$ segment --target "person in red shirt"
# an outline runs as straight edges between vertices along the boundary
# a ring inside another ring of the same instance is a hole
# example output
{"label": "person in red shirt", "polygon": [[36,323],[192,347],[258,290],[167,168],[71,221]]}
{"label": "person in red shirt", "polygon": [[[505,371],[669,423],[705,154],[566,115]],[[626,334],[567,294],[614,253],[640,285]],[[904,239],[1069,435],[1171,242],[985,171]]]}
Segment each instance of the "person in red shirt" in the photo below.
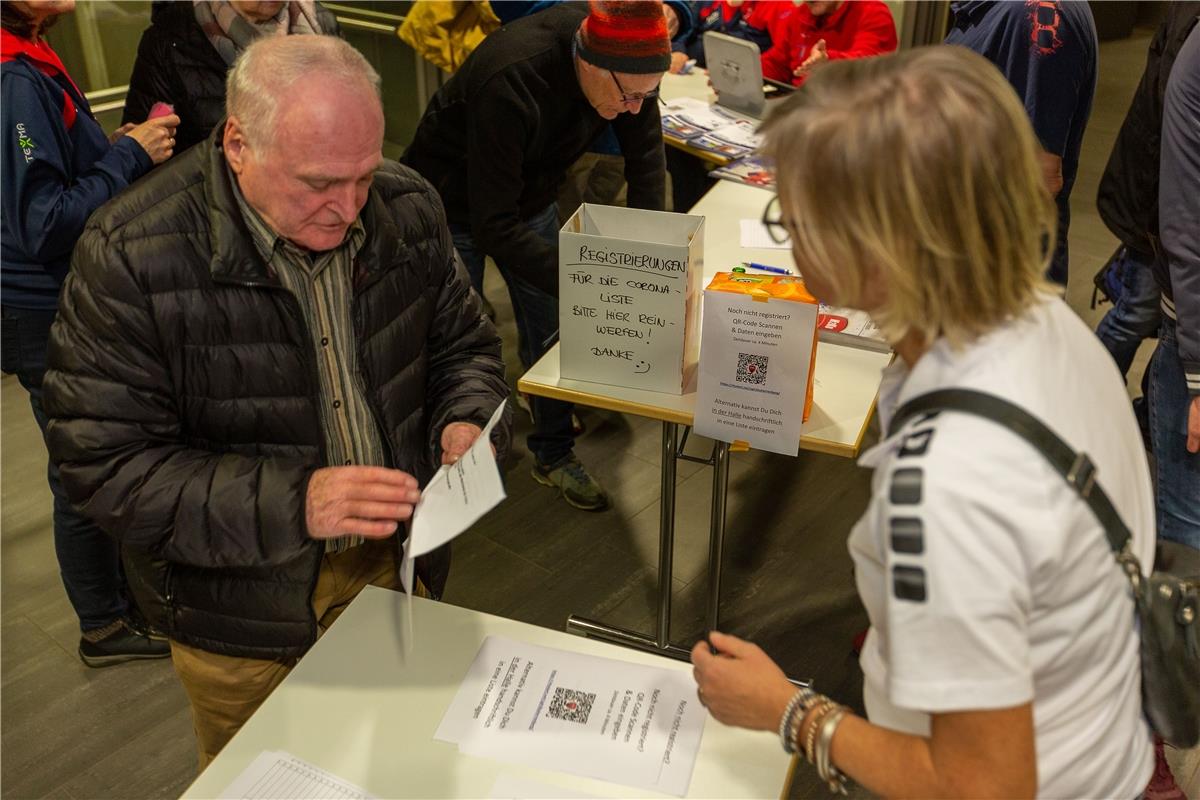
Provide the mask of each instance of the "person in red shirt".
{"label": "person in red shirt", "polygon": [[824,0],[802,2],[773,32],[773,47],[762,55],[762,71],[765,78],[801,86],[812,67],[825,60],[862,58],[891,52],[897,50],[898,40],[892,16],[886,4],[880,0]]}

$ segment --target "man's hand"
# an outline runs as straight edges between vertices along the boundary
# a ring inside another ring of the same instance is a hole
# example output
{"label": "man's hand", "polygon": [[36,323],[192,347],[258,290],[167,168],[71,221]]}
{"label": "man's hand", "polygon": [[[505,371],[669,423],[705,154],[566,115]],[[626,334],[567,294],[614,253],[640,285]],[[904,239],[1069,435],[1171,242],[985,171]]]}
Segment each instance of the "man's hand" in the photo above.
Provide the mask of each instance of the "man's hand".
{"label": "man's hand", "polygon": [[795,690],[781,669],[756,644],[714,631],[710,635],[711,644],[720,652],[713,656],[707,640],[698,642],[692,650],[691,656],[700,699],[714,717],[724,724],[756,730],[777,731],[783,713]]}
{"label": "man's hand", "polygon": [[318,469],[311,476],[306,495],[306,522],[310,538],[321,540],[357,534],[366,538],[385,538],[396,532],[399,522],[409,519],[420,495],[418,482],[414,477],[400,470],[369,466],[339,466]]}
{"label": "man's hand", "polygon": [[663,12],[667,23],[669,38],[674,39],[678,33],[680,25],[680,21],[677,13],[674,8],[664,3],[663,6]]}
{"label": "man's hand", "polygon": [[1039,156],[1039,162],[1042,169],[1044,183],[1052,197],[1057,197],[1064,185],[1064,179],[1062,169],[1062,158],[1046,151],[1040,151]]}
{"label": "man's hand", "polygon": [[[481,432],[481,428],[471,423],[461,422],[454,422],[449,424],[444,428],[441,436],[442,464],[455,464],[474,443]],[[493,454],[495,450],[493,445]]]}
{"label": "man's hand", "polygon": [[814,45],[812,50],[806,58],[794,71],[793,75],[796,77],[806,74],[809,70],[817,64],[828,60],[827,48],[825,40],[821,39]]}
{"label": "man's hand", "polygon": [[671,55],[671,63],[668,71],[672,74],[679,74],[687,63],[688,61],[688,57],[686,53],[678,51],[673,51]]}
{"label": "man's hand", "polygon": [[114,143],[123,136],[135,127],[136,127],[137,123],[130,122],[122,125],[111,133],[108,138],[110,144]]}
{"label": "man's hand", "polygon": [[1187,433],[1187,449],[1189,453],[1196,453],[1200,452],[1200,395],[1192,398],[1189,408]]}

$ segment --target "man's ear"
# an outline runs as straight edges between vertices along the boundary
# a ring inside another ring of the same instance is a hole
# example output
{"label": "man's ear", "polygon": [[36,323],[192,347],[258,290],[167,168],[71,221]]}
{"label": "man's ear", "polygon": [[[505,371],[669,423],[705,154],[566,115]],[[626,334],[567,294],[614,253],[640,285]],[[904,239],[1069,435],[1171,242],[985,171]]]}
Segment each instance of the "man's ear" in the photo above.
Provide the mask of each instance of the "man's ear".
{"label": "man's ear", "polygon": [[231,116],[226,119],[222,145],[226,161],[234,173],[240,175],[243,171],[248,154],[248,147],[244,133],[240,124],[236,117]]}

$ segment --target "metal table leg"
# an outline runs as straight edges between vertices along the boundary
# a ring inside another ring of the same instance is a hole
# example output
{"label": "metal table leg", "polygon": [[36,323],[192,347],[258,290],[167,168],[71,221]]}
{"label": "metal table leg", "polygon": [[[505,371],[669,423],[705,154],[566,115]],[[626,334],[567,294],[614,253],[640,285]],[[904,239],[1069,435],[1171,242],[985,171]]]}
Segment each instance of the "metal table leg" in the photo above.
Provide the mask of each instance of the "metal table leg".
{"label": "metal table leg", "polygon": [[725,533],[725,518],[728,482],[729,458],[729,444],[717,441],[712,455],[713,477],[710,528],[710,547],[708,563],[708,584],[709,592],[706,622],[708,631],[719,629],[720,588],[723,556],[723,541]]}
{"label": "metal table leg", "polygon": [[661,465],[658,603],[655,636],[651,637],[626,629],[571,615],[567,621],[567,630],[590,637],[686,660],[690,659],[690,650],[670,645],[670,618],[672,594],[676,465],[678,450],[678,424],[664,421],[662,432]]}

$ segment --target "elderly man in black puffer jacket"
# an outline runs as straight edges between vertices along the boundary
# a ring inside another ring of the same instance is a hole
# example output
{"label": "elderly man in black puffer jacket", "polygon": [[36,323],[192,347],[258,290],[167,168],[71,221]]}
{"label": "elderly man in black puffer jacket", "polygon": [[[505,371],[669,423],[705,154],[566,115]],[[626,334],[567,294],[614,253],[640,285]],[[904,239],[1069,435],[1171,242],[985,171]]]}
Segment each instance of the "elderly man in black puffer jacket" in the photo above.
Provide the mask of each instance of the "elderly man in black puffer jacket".
{"label": "elderly man in black puffer jacket", "polygon": [[[423,485],[437,468],[463,454],[507,393],[499,339],[456,256],[436,191],[413,171],[381,158],[383,123],[378,77],[358,52],[337,37],[291,36],[263,39],[249,47],[229,75],[228,120],[211,138],[98,210],[77,245],[52,334],[46,392],[51,450],[72,500],[123,544],[141,605],[171,639],[173,661],[191,701],[203,766],[227,741],[323,630],[366,584],[395,585],[398,542]],[[435,597],[445,584],[448,552],[417,566],[423,583]],[[503,454],[510,436],[510,415],[497,427],[492,444]]]}

